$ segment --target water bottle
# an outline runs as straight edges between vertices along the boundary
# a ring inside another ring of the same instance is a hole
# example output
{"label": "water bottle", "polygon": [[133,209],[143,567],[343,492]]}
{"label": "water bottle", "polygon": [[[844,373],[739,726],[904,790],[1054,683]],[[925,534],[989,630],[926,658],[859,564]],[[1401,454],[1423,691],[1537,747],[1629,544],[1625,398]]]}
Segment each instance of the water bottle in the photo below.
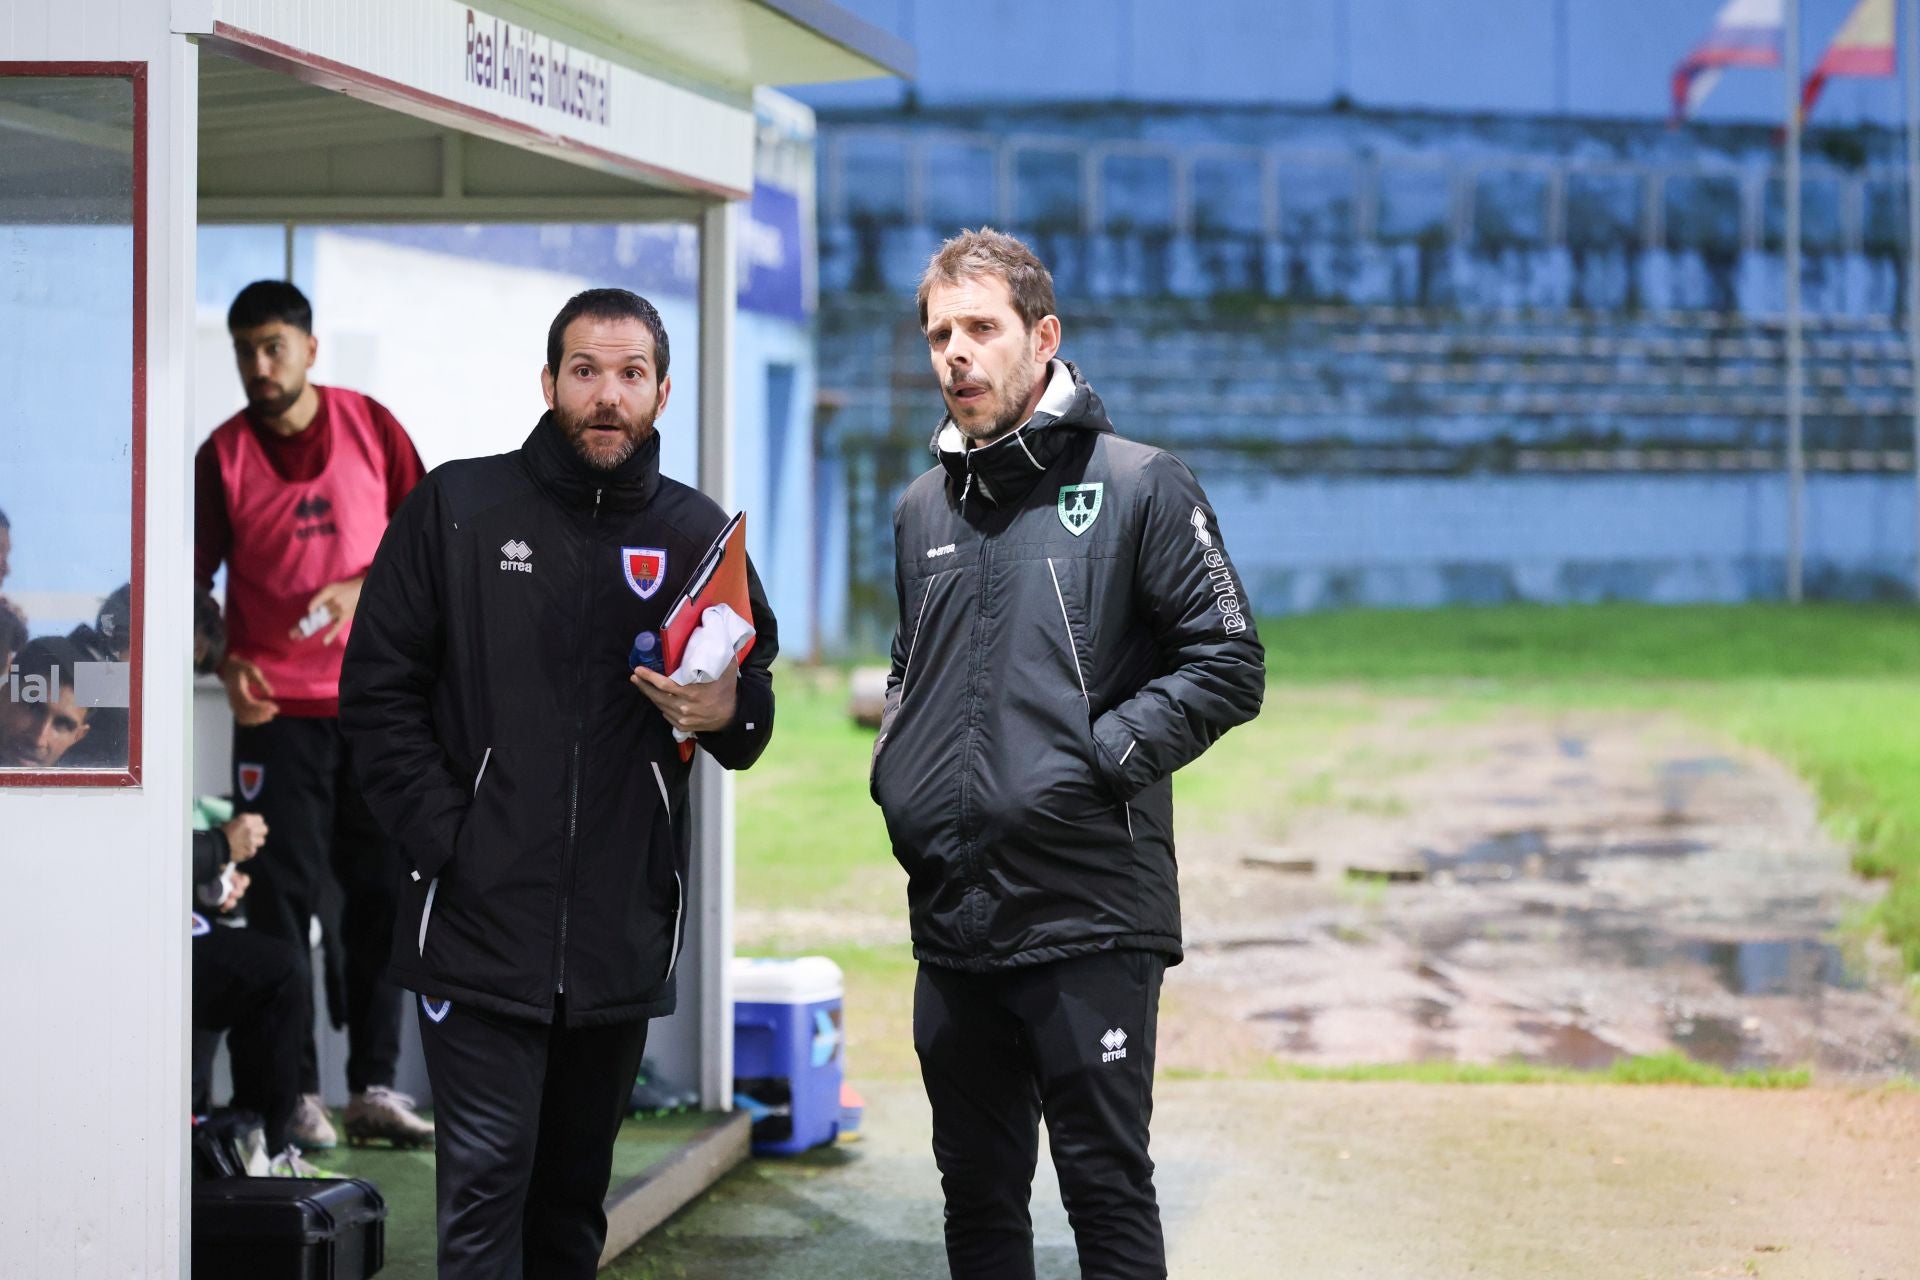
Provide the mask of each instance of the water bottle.
{"label": "water bottle", "polygon": [[643,667],[665,676],[663,652],[658,633],[652,630],[641,630],[635,637],[628,656],[630,669]]}

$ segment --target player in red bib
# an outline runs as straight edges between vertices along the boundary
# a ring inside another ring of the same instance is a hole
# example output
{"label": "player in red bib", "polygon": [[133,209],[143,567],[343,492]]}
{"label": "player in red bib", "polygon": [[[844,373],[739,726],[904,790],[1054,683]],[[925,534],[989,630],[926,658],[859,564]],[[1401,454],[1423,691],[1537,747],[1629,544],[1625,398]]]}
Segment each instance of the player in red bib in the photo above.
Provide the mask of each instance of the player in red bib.
{"label": "player in red bib", "polygon": [[[364,577],[392,514],[424,472],[407,432],[381,404],[362,394],[307,381],[317,350],[309,301],[289,282],[259,281],[244,288],[230,307],[228,324],[248,406],[217,428],[196,454],[195,584],[205,591],[225,561],[228,655],[220,670],[235,720],[233,759],[237,810],[262,814],[275,834],[274,846],[256,861],[247,902],[250,927],[294,942],[305,965],[311,918],[321,914],[328,937],[330,1004],[343,1005],[349,1040],[347,1130],[349,1140],[387,1139],[397,1145],[432,1145],[433,1129],[393,1087],[399,1048],[402,995],[384,976],[402,874],[397,855],[370,815],[352,773],[337,722],[340,667]],[[310,1009],[301,1065],[303,1098],[290,1134],[304,1149],[332,1147],[338,1139],[322,1102]]]}

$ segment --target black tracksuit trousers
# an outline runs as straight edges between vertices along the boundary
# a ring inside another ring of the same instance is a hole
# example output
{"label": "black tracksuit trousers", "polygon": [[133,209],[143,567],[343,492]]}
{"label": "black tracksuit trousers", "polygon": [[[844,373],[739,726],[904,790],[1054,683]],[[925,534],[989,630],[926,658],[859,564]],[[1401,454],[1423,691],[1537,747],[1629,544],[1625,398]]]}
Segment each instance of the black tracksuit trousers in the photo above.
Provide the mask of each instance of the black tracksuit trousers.
{"label": "black tracksuit trousers", "polygon": [[[301,1020],[311,1003],[302,982],[305,968],[291,945],[250,930],[214,925],[192,941],[192,1026],[205,1031],[226,1031],[233,1088],[232,1106],[260,1114],[269,1155],[278,1154],[289,1144],[288,1127],[300,1094],[298,1040],[305,1031]],[[195,1080],[195,1095],[204,1095],[204,1082]]]}
{"label": "black tracksuit trousers", "polygon": [[421,1037],[434,1099],[439,1280],[593,1280],[608,1228],[603,1206],[609,1186],[614,1142],[629,1102],[648,1034],[646,1020],[568,1029],[558,1009],[552,1026],[514,1019],[423,996],[418,998]]}
{"label": "black tracksuit trousers", "polygon": [[1116,950],[982,975],[921,964],[915,991],[914,1038],[933,1115],[933,1145],[946,1199],[945,1238],[953,1280],[1030,1280],[1035,1274],[1030,1203],[1040,1118],[1045,1117],[1053,1159],[1085,1280],[1166,1276],[1165,1254],[1148,1150],[1157,1009],[1165,957],[1146,951]]}
{"label": "black tracksuit trousers", "polygon": [[[348,1087],[352,1092],[394,1083],[405,994],[385,978],[400,897],[402,868],[399,856],[370,813],[353,774],[337,719],[280,717],[255,728],[236,727],[234,738],[235,810],[262,814],[269,827],[266,843],[245,868],[252,881],[244,902],[250,928],[295,945],[306,992],[312,992],[309,919],[320,914],[330,950],[340,952],[343,963],[342,1003],[349,1044]],[[310,995],[299,1042],[301,1092],[321,1092]]]}

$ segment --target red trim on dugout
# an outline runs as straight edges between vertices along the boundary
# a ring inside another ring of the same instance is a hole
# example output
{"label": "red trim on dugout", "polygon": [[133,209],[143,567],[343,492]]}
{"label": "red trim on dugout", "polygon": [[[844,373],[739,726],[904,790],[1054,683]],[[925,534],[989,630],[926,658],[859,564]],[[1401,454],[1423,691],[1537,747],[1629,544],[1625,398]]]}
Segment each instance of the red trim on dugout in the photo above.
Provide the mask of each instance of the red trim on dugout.
{"label": "red trim on dugout", "polygon": [[134,633],[130,655],[129,756],[127,768],[119,770],[0,770],[0,787],[105,788],[139,787],[142,776],[143,692],[146,546],[147,372],[147,301],[148,165],[147,62],[0,61],[0,77],[96,77],[128,79],[133,95],[132,206],[133,241],[131,435],[131,517],[130,624]]}
{"label": "red trim on dugout", "polygon": [[588,157],[627,176],[671,184],[689,193],[734,201],[750,199],[751,191],[717,184],[489,112],[235,26],[216,19],[212,35],[201,42],[231,56],[308,83],[393,109],[391,99],[404,102],[457,122],[476,124],[546,150]]}

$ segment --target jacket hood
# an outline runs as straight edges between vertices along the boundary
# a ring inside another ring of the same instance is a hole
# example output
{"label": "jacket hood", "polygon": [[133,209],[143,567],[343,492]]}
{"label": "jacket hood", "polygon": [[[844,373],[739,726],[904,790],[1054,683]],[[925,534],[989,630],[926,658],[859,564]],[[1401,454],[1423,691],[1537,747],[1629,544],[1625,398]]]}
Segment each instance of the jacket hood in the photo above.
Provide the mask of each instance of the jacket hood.
{"label": "jacket hood", "polygon": [[1098,395],[1073,363],[1055,358],[1049,365],[1049,384],[1033,416],[1019,428],[989,446],[972,447],[949,416],[943,418],[929,445],[949,477],[951,487],[960,502],[975,494],[996,507],[1024,499],[1038,479],[1082,431],[1112,433],[1113,426]]}
{"label": "jacket hood", "polygon": [[650,503],[659,485],[660,436],[656,427],[628,459],[609,471],[595,468],[579,455],[550,411],[543,415],[521,448],[521,456],[536,481],[566,507],[593,507],[598,493],[601,505],[611,510],[638,510]]}

